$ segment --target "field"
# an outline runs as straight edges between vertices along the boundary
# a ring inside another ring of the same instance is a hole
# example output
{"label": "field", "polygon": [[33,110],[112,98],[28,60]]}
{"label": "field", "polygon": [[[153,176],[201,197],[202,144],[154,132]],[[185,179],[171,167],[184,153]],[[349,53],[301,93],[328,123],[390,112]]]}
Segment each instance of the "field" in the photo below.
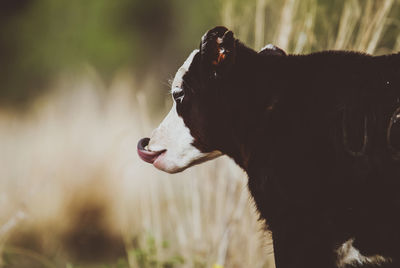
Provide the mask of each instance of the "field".
{"label": "field", "polygon": [[[51,267],[80,264],[83,268],[87,262],[126,263],[120,267],[163,267],[184,266],[209,267],[215,263],[237,266],[244,262],[254,267],[262,266],[268,259],[263,250],[261,229],[247,193],[245,175],[229,159],[222,159],[174,176],[161,173],[139,159],[136,154],[136,142],[141,137],[149,134],[156,123],[147,117],[145,95],[131,93],[135,83],[121,76],[115,80],[108,91],[100,90],[103,86],[93,72],[87,71],[82,79],[76,76],[73,83],[61,80],[57,86],[61,90],[39,100],[32,106],[29,117],[17,117],[3,112],[0,122],[0,137],[2,150],[0,176],[9,179],[1,181],[1,216],[2,226],[0,230],[3,255],[3,265],[17,267],[36,264]],[[272,249],[266,245],[267,251]]]}
{"label": "field", "polygon": [[[167,94],[156,90],[162,83],[151,72],[139,83],[126,69],[115,73],[109,83],[105,83],[98,71],[89,64],[85,64],[74,72],[65,72],[54,77],[47,93],[33,99],[23,110],[17,111],[9,107],[0,108],[0,267],[230,267],[274,267],[273,250],[269,233],[264,230],[247,189],[247,178],[243,171],[226,157],[194,167],[180,174],[168,175],[141,161],[136,154],[136,144],[139,139],[149,135],[169,109],[172,102]],[[318,0],[250,1],[245,6],[239,1],[223,0],[220,11],[221,23],[233,29],[236,35],[256,50],[268,43],[273,43],[291,53],[310,52],[323,49],[352,49],[377,54],[400,51],[400,22],[397,15],[400,3],[394,0],[334,1],[332,5]],[[156,101],[157,97],[154,92],[162,96],[162,101]],[[337,11],[333,14],[330,7]]]}

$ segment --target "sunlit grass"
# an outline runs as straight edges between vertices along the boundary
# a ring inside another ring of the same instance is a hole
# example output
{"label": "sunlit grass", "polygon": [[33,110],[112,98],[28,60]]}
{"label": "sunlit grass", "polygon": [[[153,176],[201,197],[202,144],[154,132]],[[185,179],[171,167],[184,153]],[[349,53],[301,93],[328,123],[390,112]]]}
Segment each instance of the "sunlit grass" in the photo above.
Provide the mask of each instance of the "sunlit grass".
{"label": "sunlit grass", "polygon": [[248,195],[245,174],[229,160],[224,158],[173,176],[162,173],[139,159],[136,154],[136,143],[140,137],[148,136],[156,122],[148,117],[147,100],[143,92],[134,92],[135,84],[125,75],[117,77],[107,91],[95,74],[91,70],[80,77],[62,77],[55,85],[56,91],[51,95],[38,100],[26,116],[15,116],[3,112],[0,118],[0,145],[2,149],[0,174],[1,180],[1,220],[0,239],[3,251],[3,264],[13,263],[17,266],[25,263],[57,267],[93,262],[115,263],[122,258],[126,267],[136,267],[168,264],[180,267],[210,267],[214,264],[233,266],[261,267],[272,260],[272,248],[263,239],[262,229]]}
{"label": "sunlit grass", "polygon": [[[400,4],[399,0],[363,0],[329,1],[305,0],[284,0],[280,1],[258,0],[246,2],[235,0],[222,0],[223,6],[221,16],[223,23],[229,26],[244,41],[256,49],[259,49],[268,43],[272,43],[291,53],[302,53],[328,49],[343,50],[355,50],[368,53],[388,53],[398,48],[398,40],[396,46],[396,39],[400,30],[400,20],[392,11],[398,9]],[[391,36],[387,31],[389,27],[394,28],[395,36]],[[391,40],[383,45],[379,42],[383,40]]]}

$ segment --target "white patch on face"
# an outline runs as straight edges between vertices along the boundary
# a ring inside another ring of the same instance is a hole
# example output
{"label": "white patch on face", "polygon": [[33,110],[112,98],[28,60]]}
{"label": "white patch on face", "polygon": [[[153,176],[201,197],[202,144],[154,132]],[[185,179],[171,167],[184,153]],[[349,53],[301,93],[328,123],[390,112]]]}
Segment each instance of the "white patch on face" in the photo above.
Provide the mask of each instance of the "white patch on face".
{"label": "white patch on face", "polygon": [[[185,124],[183,119],[178,114],[176,108],[176,102],[174,101],[172,108],[166,117],[161,123],[158,128],[153,131],[148,147],[148,150],[153,151],[166,151],[157,158],[153,164],[155,167],[169,173],[174,173],[182,171],[191,166],[206,161],[211,160],[223,154],[217,150],[209,153],[203,153],[193,146],[194,139],[191,135],[189,128]],[[194,57],[199,51],[195,50],[190,55],[183,65],[178,70],[173,81],[171,91],[172,93],[182,91],[182,78],[188,70],[192,62]]]}
{"label": "white patch on face", "polygon": [[179,68],[176,74],[172,83],[172,91],[174,90],[178,90],[178,89],[182,90],[181,87],[182,87],[183,77],[189,69],[195,55],[200,51],[197,49],[193,51],[185,61],[183,65]]}
{"label": "white patch on face", "polygon": [[380,265],[386,263],[391,262],[391,259],[379,255],[367,256],[363,256],[353,245],[354,239],[350,239],[341,245],[337,252],[337,267],[340,268],[348,267],[348,265],[359,267],[359,265],[367,264]]}

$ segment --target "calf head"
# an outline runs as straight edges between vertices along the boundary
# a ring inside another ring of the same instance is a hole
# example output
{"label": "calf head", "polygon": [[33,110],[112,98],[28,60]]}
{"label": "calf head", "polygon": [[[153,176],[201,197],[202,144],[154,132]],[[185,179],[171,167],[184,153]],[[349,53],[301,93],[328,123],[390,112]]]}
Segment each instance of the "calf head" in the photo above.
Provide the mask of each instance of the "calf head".
{"label": "calf head", "polygon": [[221,116],[219,101],[217,97],[219,80],[223,76],[228,74],[235,64],[236,40],[231,31],[224,27],[217,27],[207,32],[202,38],[199,49],[192,52],[177,72],[172,83],[171,90],[173,105],[169,113],[161,123],[153,132],[150,138],[141,139],[138,144],[138,154],[145,161],[151,163],[158,169],[171,173],[179,172],[191,166],[217,157],[223,154],[218,146],[220,134]]}
{"label": "calf head", "polygon": [[[238,144],[239,137],[233,137],[231,133],[238,133],[237,128],[246,129],[239,121],[249,121],[241,111],[250,111],[254,105],[253,97],[250,92],[244,92],[243,89],[254,88],[251,74],[255,68],[249,59],[257,58],[261,54],[276,54],[281,52],[275,47],[268,47],[259,53],[246,47],[235,38],[233,33],[226,28],[219,26],[210,30],[202,37],[199,49],[193,51],[178,70],[172,83],[171,92],[173,100],[173,105],[170,111],[158,128],[154,130],[150,138],[141,139],[138,144],[138,154],[144,160],[152,164],[159,169],[171,173],[179,172],[191,166],[217,157],[225,153],[234,158],[228,148],[234,148],[233,142]],[[239,147],[240,155],[243,150],[243,143]],[[250,98],[245,102],[243,98]]]}

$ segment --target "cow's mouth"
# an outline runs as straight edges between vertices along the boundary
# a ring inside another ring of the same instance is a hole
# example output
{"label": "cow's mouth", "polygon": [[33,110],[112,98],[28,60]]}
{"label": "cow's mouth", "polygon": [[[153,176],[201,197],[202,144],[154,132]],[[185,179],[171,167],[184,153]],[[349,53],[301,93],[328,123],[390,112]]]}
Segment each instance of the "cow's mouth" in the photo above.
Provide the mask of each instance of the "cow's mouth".
{"label": "cow's mouth", "polygon": [[167,150],[155,151],[150,151],[146,149],[146,147],[149,143],[150,139],[148,138],[143,138],[138,142],[137,146],[137,150],[139,157],[144,161],[153,164],[158,157],[166,151]]}

